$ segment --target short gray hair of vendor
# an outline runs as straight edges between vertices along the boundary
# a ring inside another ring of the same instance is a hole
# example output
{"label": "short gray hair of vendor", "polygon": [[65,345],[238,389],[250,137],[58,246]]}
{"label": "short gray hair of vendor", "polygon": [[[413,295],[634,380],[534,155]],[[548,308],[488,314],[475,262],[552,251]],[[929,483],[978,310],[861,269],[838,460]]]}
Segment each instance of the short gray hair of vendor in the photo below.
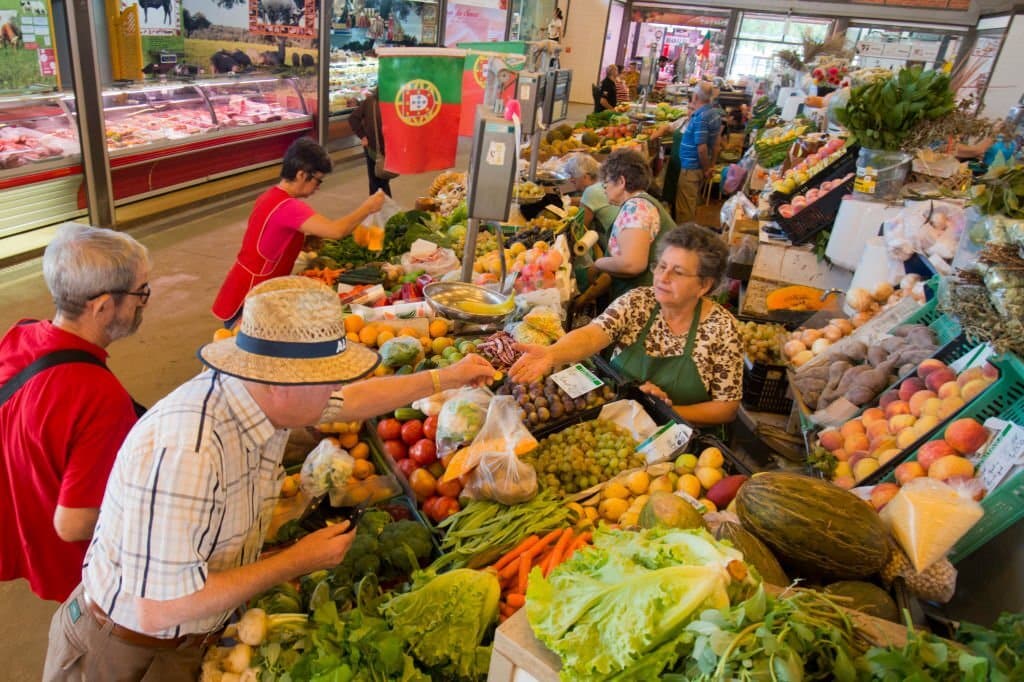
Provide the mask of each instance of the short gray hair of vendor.
{"label": "short gray hair of vendor", "polygon": [[600,170],[600,164],[592,157],[586,154],[578,153],[570,156],[564,165],[564,169],[571,179],[581,179],[585,176],[588,175],[596,180],[599,176]]}
{"label": "short gray hair of vendor", "polygon": [[150,265],[148,249],[131,237],[118,231],[69,222],[59,227],[54,238],[46,248],[43,257],[43,276],[58,311],[72,320],[78,318],[85,309],[85,305],[90,298],[106,292],[131,290],[140,267]]}
{"label": "short gray hair of vendor", "polygon": [[667,248],[673,247],[697,253],[699,260],[698,277],[712,281],[712,289],[718,286],[725,272],[729,253],[724,241],[712,231],[693,222],[688,222],[671,229],[660,239],[657,254],[659,259]]}
{"label": "short gray hair of vendor", "polygon": [[651,168],[646,158],[639,151],[624,148],[613,151],[601,167],[601,181],[614,181],[621,177],[625,179],[625,189],[629,192],[643,191],[647,190],[652,180]]}
{"label": "short gray hair of vendor", "polygon": [[714,97],[714,88],[712,84],[706,81],[702,81],[694,87],[693,93],[697,99],[704,103],[709,103],[713,101]]}

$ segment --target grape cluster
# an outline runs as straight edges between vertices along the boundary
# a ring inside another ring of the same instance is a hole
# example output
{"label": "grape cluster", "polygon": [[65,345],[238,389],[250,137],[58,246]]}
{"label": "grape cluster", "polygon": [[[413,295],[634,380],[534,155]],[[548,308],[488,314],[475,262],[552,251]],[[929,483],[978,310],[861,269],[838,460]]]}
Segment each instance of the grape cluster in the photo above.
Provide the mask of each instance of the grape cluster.
{"label": "grape cluster", "polygon": [[788,334],[782,325],[767,323],[758,323],[751,321],[737,323],[737,330],[741,338],[745,353],[750,360],[766,364],[782,364],[781,348]]}
{"label": "grape cluster", "polygon": [[610,479],[624,470],[643,466],[645,462],[643,456],[635,452],[637,443],[628,431],[611,421],[597,419],[578,424],[543,439],[535,450],[522,457],[523,461],[535,466],[540,487],[548,488],[561,495],[576,493]]}
{"label": "grape cluster", "polygon": [[614,399],[615,390],[607,384],[573,400],[549,375],[543,382],[533,382],[529,384],[507,383],[498,389],[498,394],[513,395],[523,410],[527,426],[531,428],[542,425],[547,422],[560,419],[575,412],[602,405]]}

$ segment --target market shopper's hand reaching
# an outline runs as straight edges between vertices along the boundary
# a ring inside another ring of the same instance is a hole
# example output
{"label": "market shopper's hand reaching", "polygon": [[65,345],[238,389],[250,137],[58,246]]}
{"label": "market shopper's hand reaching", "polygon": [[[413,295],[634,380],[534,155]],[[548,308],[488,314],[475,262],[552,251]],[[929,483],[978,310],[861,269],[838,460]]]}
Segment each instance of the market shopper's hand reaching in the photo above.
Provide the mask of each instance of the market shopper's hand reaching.
{"label": "market shopper's hand reaching", "polygon": [[317,570],[332,568],[336,566],[343,560],[355,537],[356,531],[347,520],[341,523],[329,526],[309,534],[302,538],[286,551],[293,556],[298,571],[295,575],[304,575]]}
{"label": "market shopper's hand reaching", "polygon": [[549,348],[541,345],[516,343],[514,348],[522,354],[509,370],[510,378],[517,383],[530,383],[538,380],[553,369],[553,361]]}
{"label": "market shopper's hand reaching", "polygon": [[476,387],[489,384],[495,380],[496,369],[485,359],[479,355],[472,353],[442,371],[446,373],[451,382],[459,386],[471,385]]}
{"label": "market shopper's hand reaching", "polygon": [[652,396],[658,398],[671,405],[671,400],[665,391],[656,385],[650,382],[646,382],[638,386],[639,390]]}
{"label": "market shopper's hand reaching", "polygon": [[363,209],[369,214],[375,213],[380,210],[388,196],[381,189],[376,192],[365,200],[362,205]]}

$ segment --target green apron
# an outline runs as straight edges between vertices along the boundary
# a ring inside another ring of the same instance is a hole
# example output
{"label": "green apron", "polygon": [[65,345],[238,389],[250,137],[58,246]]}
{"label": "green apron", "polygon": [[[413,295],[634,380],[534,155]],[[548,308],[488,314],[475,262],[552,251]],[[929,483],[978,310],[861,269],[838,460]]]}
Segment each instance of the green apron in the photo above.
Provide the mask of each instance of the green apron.
{"label": "green apron", "polygon": [[660,224],[658,233],[650,243],[648,258],[648,266],[642,273],[631,277],[619,277],[612,274],[612,283],[610,289],[610,295],[613,299],[637,287],[651,285],[653,281],[653,275],[648,267],[654,263],[656,258],[657,248],[660,241],[676,224],[662,203],[646,192],[641,192],[630,199],[645,199],[654,205],[659,212]]}
{"label": "green apron", "polygon": [[672,139],[671,149],[667,163],[665,175],[662,187],[662,198],[674,212],[675,198],[677,193],[679,176],[681,167],[679,157],[679,151],[682,135],[682,126],[673,132]]}
{"label": "green apron", "polygon": [[627,378],[641,382],[650,382],[662,389],[669,397],[673,405],[690,405],[710,401],[711,397],[702,381],[692,355],[697,329],[700,322],[701,304],[698,303],[688,333],[683,355],[664,357],[651,357],[644,348],[647,337],[660,308],[657,304],[635,342],[624,349],[612,361],[612,365]]}

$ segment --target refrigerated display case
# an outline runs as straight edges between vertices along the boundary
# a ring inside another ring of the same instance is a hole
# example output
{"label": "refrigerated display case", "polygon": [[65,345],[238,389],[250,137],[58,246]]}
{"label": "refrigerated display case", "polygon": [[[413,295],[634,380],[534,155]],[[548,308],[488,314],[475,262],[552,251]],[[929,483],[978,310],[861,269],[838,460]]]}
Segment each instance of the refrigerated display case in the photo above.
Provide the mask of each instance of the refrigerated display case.
{"label": "refrigerated display case", "polygon": [[329,95],[330,99],[329,111],[332,116],[348,113],[362,100],[366,92],[377,86],[378,64],[377,59],[346,53],[332,53],[332,60],[329,67],[330,83]]}
{"label": "refrigerated display case", "polygon": [[78,199],[82,180],[81,151],[76,126],[65,106],[63,92],[0,98],[0,239],[82,215],[86,212]]}

